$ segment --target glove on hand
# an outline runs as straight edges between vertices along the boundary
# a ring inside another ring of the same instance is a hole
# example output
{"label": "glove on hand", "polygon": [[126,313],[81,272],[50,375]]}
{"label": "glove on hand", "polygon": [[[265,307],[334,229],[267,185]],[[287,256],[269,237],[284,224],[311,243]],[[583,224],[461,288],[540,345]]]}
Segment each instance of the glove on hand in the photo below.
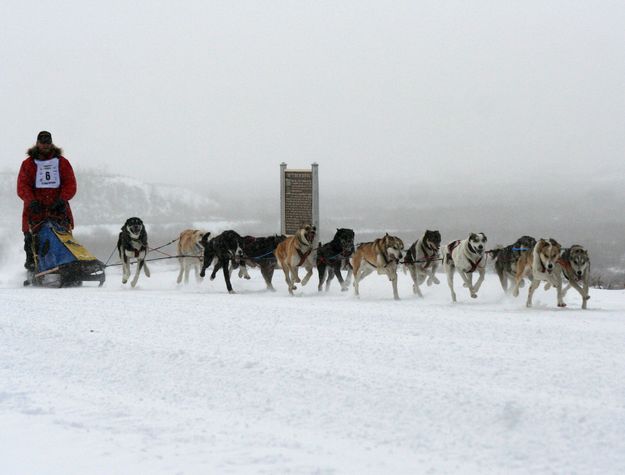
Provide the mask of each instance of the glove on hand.
{"label": "glove on hand", "polygon": [[41,214],[44,210],[44,209],[41,203],[37,200],[32,200],[34,201],[31,201],[28,207],[31,213],[36,214]]}
{"label": "glove on hand", "polygon": [[56,213],[61,214],[65,212],[66,208],[66,204],[65,200],[59,198],[50,206],[50,210]]}

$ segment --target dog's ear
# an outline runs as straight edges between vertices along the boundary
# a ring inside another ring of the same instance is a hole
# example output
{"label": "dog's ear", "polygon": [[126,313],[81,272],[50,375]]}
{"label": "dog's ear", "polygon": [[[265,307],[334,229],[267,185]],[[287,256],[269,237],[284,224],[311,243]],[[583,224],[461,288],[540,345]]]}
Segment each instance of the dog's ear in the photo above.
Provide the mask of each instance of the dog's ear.
{"label": "dog's ear", "polygon": [[483,237],[483,241],[486,242],[487,242],[487,238],[485,234],[482,232],[479,234]]}
{"label": "dog's ear", "polygon": [[477,236],[475,233],[470,233],[469,238],[469,240],[475,240]]}

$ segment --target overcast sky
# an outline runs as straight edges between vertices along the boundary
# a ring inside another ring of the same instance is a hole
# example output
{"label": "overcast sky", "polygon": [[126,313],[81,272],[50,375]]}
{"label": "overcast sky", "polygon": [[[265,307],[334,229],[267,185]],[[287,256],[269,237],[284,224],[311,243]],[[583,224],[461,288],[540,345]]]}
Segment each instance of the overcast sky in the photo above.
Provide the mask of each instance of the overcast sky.
{"label": "overcast sky", "polygon": [[96,1],[74,0],[47,2],[4,0],[0,4],[0,131],[3,168],[16,170],[39,130],[48,129],[76,168],[99,168],[156,182],[204,182],[208,188],[237,180],[264,187],[277,186],[280,161],[296,169],[319,162],[321,183],[340,182],[366,187],[394,180],[398,183],[507,180],[513,181],[622,176],[625,171],[625,1],[463,1],[337,1]]}

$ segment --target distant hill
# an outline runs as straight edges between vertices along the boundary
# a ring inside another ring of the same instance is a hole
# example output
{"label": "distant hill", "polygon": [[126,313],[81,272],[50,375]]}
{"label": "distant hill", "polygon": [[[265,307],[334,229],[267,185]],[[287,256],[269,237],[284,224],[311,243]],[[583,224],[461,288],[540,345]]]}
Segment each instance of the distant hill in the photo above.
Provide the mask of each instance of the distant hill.
{"label": "distant hill", "polygon": [[[186,218],[198,221],[211,218],[221,210],[219,204],[209,197],[183,187],[161,184],[148,184],[132,178],[122,176],[95,174],[78,170],[76,173],[79,187],[77,194],[71,203],[76,222],[81,225],[102,225],[113,224],[118,225],[131,216],[139,216],[147,222],[156,223],[169,223],[182,220]],[[0,173],[0,224],[13,226],[21,218],[22,202],[16,195],[16,173]]]}

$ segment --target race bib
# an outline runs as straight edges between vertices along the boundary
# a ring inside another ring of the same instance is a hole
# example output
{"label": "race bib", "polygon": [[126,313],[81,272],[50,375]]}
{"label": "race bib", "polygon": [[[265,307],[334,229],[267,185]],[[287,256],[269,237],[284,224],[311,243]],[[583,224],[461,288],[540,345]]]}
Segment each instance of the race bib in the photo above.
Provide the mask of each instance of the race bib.
{"label": "race bib", "polygon": [[59,162],[59,158],[53,158],[45,161],[35,160],[37,167],[35,188],[59,188],[61,183],[60,181]]}

